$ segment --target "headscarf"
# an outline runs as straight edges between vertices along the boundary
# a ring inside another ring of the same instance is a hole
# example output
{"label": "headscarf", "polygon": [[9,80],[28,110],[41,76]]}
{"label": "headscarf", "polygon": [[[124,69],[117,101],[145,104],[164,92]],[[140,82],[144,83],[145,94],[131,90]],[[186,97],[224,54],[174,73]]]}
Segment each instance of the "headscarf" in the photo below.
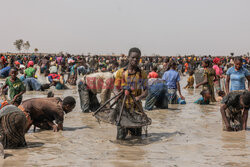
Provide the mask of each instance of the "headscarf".
{"label": "headscarf", "polygon": [[34,62],[33,61],[29,61],[27,66],[29,69],[30,66],[34,66]]}
{"label": "headscarf", "polygon": [[221,61],[220,58],[217,57],[213,59],[213,63],[216,64]]}
{"label": "headscarf", "polygon": [[15,65],[20,65],[20,62],[16,61],[15,60]]}

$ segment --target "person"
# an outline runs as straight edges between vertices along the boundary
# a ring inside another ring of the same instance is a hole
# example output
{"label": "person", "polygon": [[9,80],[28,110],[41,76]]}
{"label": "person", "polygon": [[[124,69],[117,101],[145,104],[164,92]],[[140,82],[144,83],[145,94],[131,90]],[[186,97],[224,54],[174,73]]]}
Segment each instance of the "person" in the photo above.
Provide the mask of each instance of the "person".
{"label": "person", "polygon": [[211,95],[209,90],[202,90],[200,94],[201,95],[203,96],[194,102],[194,103],[202,105],[205,105],[210,104],[210,99]]}
{"label": "person", "polygon": [[184,89],[189,88],[189,89],[193,89],[194,88],[193,84],[194,86],[194,76],[193,78],[194,71],[192,70],[190,71],[189,72],[189,77],[187,81],[187,84],[184,88]]}
{"label": "person", "polygon": [[0,142],[3,145],[4,149],[8,149],[21,147],[25,147],[27,144],[25,138],[25,131],[24,131],[26,123],[26,118],[24,114],[20,109],[13,105],[7,105],[0,110]]}
{"label": "person", "polygon": [[49,73],[58,73],[58,70],[56,65],[56,61],[54,61],[50,63]]}
{"label": "person", "polygon": [[217,95],[218,93],[218,98],[217,96],[216,101],[220,102],[226,94],[224,91],[220,90],[221,91],[218,91]]}
{"label": "person", "polygon": [[24,112],[25,116],[26,114],[27,122],[25,130],[27,132],[31,126],[32,125],[41,129],[50,130],[54,129],[52,130],[55,132],[60,131],[58,130],[63,130],[64,114],[64,113],[68,113],[72,111],[75,107],[76,102],[74,98],[71,96],[67,96],[62,100],[59,98],[52,98],[54,97],[46,98],[35,98],[26,100],[18,107]]}
{"label": "person", "polygon": [[0,78],[5,78],[9,76],[9,73],[11,68],[12,67],[8,66],[3,68],[0,70]]}
{"label": "person", "polygon": [[229,131],[233,131],[246,130],[247,125],[248,113],[250,106],[250,92],[246,90],[247,91],[235,91],[231,92],[225,96],[221,102],[220,112],[221,112],[223,124],[223,130]]}
{"label": "person", "polygon": [[[111,97],[111,93],[114,87],[114,77],[112,73],[108,72],[97,72],[99,73],[95,73],[87,75],[86,75],[79,81],[78,86],[78,90],[80,99],[80,103],[82,111],[82,112],[86,113],[91,111],[93,112],[107,101]],[[101,102],[100,104],[97,98],[96,94],[100,94]]]}
{"label": "person", "polygon": [[71,85],[76,85],[77,77],[77,63],[76,65],[75,60],[71,59],[69,59],[68,62],[70,66],[70,70],[69,68],[70,71],[68,75],[67,83],[69,83]]}
{"label": "person", "polygon": [[167,71],[163,74],[162,79],[164,80],[168,90],[168,103],[171,104],[177,104],[178,97],[177,94],[177,89],[182,100],[184,100],[185,99],[183,95],[182,97],[180,85],[179,80],[180,82],[180,76],[178,72],[176,71],[177,65],[175,61],[171,61],[169,64],[170,70]]}
{"label": "person", "polygon": [[60,75],[56,73],[51,73],[48,75],[48,79],[50,83],[50,86],[55,86],[55,87],[57,90],[66,89],[65,83],[64,80],[64,75]]}
{"label": "person", "polygon": [[163,109],[167,109],[168,107],[167,89],[166,85],[163,83],[165,83],[164,80],[163,80],[159,78],[150,78],[152,79],[148,79],[148,88],[149,86],[148,94],[146,98],[145,105],[145,109],[148,110],[152,110],[154,107],[155,106],[158,108]]}
{"label": "person", "polygon": [[34,67],[33,69],[34,63],[33,61],[29,61],[27,67],[29,68],[25,69],[24,74],[24,80],[23,82],[27,91],[31,90],[42,91],[47,88],[49,88],[49,85],[45,84],[42,85],[35,77],[36,70]]}
{"label": "person", "polygon": [[8,86],[10,91],[8,92],[10,93],[9,96],[12,104],[18,106],[21,104],[22,100],[22,96],[25,92],[26,91],[24,85],[21,80],[17,77],[18,72],[16,68],[12,68],[10,71],[10,76],[6,79],[5,83],[1,89],[2,94],[6,92],[3,92],[6,87]]}
{"label": "person", "polygon": [[46,56],[42,58],[39,63],[40,69],[40,73],[44,73],[48,68],[49,70],[49,56]]}
{"label": "person", "polygon": [[[115,92],[117,93],[121,91],[123,91],[128,95],[131,93],[135,98],[136,101],[139,106],[136,106],[131,96],[127,96],[125,104],[122,112],[129,113],[132,115],[135,114],[141,109],[137,108],[139,107],[142,109],[141,99],[147,96],[148,91],[147,84],[147,75],[145,71],[144,70],[140,70],[138,66],[141,55],[141,53],[140,49],[136,48],[132,48],[129,50],[128,57],[128,66],[120,69],[117,71],[115,81]],[[117,140],[124,140],[130,131],[131,136],[141,136],[142,134],[142,127],[129,128],[118,125],[117,128]],[[116,106],[117,108],[121,107],[119,102]]]}
{"label": "person", "polygon": [[[241,57],[236,57],[234,60],[234,66],[228,69],[226,73],[227,77],[226,78],[226,94],[227,94],[232,91],[239,90],[244,90],[246,89],[245,82],[245,77],[248,81],[248,89],[250,92],[250,73],[246,68],[242,67],[242,63],[243,61]],[[230,90],[229,88],[230,82],[231,83]]]}
{"label": "person", "polygon": [[215,87],[216,91],[217,92],[222,90],[221,84],[221,80],[223,77],[223,71],[221,67],[219,66],[223,63],[221,63],[221,59],[217,57],[218,58],[214,58],[213,60],[213,64],[214,62],[213,68],[215,71],[217,80],[214,82]]}
{"label": "person", "polygon": [[216,76],[215,72],[213,68],[211,68],[211,64],[210,60],[206,59],[202,61],[202,65],[204,69],[204,80],[200,83],[196,85],[196,89],[197,88],[202,85],[203,86],[203,90],[209,90],[211,95],[210,101],[212,102],[216,102],[214,90],[214,80],[216,80]]}
{"label": "person", "polygon": [[153,78],[158,78],[157,67],[158,66],[154,66],[152,70],[153,71],[149,73],[148,78],[148,79]]}

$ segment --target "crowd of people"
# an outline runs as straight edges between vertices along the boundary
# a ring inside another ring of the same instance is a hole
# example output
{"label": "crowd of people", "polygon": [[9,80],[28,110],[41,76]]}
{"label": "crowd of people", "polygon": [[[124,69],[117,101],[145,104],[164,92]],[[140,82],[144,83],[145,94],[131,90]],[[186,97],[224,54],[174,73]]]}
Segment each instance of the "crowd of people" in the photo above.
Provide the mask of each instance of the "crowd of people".
{"label": "crowd of people", "polygon": [[[99,109],[104,107],[106,111],[102,110],[102,114],[106,114],[108,121],[117,124],[117,140],[125,140],[129,134],[137,137],[142,135],[142,127],[149,125],[152,121],[146,115],[144,111],[159,109],[167,109],[170,104],[186,105],[185,97],[182,94],[183,89],[192,89],[202,87],[200,94],[202,96],[194,99],[194,103],[201,105],[206,105],[217,102],[221,103],[220,111],[222,116],[223,129],[229,131],[245,130],[247,126],[248,112],[250,105],[250,58],[248,55],[238,56],[223,56],[219,57],[205,56],[163,56],[141,57],[141,51],[137,48],[130,48],[128,55],[112,56],[91,56],[63,54],[12,54],[8,53],[0,54],[0,76],[3,81],[1,92],[3,99],[0,105],[0,143],[5,148],[13,148],[26,146],[25,135],[32,125],[41,129],[57,131],[63,130],[64,115],[70,112],[78,105],[79,105],[83,113],[95,112]],[[34,98],[23,101],[23,95],[27,91],[45,91],[53,87],[58,90],[69,89],[74,89],[77,85],[80,101],[80,105],[76,103],[75,97],[68,96],[63,99],[59,97],[54,97],[53,92],[49,92],[47,98]],[[188,77],[186,85],[180,85],[180,79],[186,76]],[[112,104],[109,100],[113,95],[116,96],[116,101]],[[142,100],[146,100],[143,107]],[[100,93],[100,102],[97,98]],[[114,110],[111,108],[116,105]]]}

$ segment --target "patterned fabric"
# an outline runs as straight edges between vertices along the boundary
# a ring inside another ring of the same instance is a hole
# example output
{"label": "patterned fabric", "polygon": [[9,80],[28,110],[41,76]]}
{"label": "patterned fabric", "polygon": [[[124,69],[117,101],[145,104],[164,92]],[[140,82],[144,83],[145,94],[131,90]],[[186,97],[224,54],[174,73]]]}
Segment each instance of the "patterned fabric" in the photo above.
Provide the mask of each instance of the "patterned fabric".
{"label": "patterned fabric", "polygon": [[25,136],[25,128],[26,120],[25,116],[22,111],[15,106],[11,105],[7,105],[9,106],[6,106],[0,110],[0,141],[3,145],[5,149],[9,148],[13,148],[22,147],[26,146]]}
{"label": "patterned fabric", "polygon": [[168,103],[171,104],[178,104],[178,100],[177,89],[168,89],[168,97],[167,95],[168,99]]}
{"label": "patterned fabric", "polygon": [[204,71],[204,78],[207,78],[207,84],[203,85],[203,90],[209,90],[211,95],[210,101],[212,102],[216,102],[215,98],[214,87],[214,81],[215,77],[216,73],[215,75],[215,70],[212,68],[206,68]]}
{"label": "patterned fabric", "polygon": [[[123,68],[117,71],[115,81],[115,86],[118,87],[122,88],[123,87],[129,87],[130,91],[131,89],[131,95],[132,93],[135,97],[140,96],[143,90],[147,89],[147,75],[145,71],[141,70],[138,69],[136,73],[134,74],[129,74],[127,69]],[[132,98],[129,96],[126,100],[126,108],[132,108],[136,107],[134,103]]]}

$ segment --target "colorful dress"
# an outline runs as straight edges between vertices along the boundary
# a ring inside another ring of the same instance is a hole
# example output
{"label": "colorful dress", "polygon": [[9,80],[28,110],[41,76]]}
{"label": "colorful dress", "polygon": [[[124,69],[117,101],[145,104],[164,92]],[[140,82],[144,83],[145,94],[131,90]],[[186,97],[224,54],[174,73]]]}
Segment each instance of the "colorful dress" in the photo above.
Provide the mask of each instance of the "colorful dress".
{"label": "colorful dress", "polygon": [[214,81],[215,77],[216,73],[215,75],[215,70],[212,68],[207,68],[205,69],[204,70],[204,78],[207,78],[207,83],[203,85],[203,90],[209,90],[211,95],[210,101],[212,102],[216,102],[214,90]]}

